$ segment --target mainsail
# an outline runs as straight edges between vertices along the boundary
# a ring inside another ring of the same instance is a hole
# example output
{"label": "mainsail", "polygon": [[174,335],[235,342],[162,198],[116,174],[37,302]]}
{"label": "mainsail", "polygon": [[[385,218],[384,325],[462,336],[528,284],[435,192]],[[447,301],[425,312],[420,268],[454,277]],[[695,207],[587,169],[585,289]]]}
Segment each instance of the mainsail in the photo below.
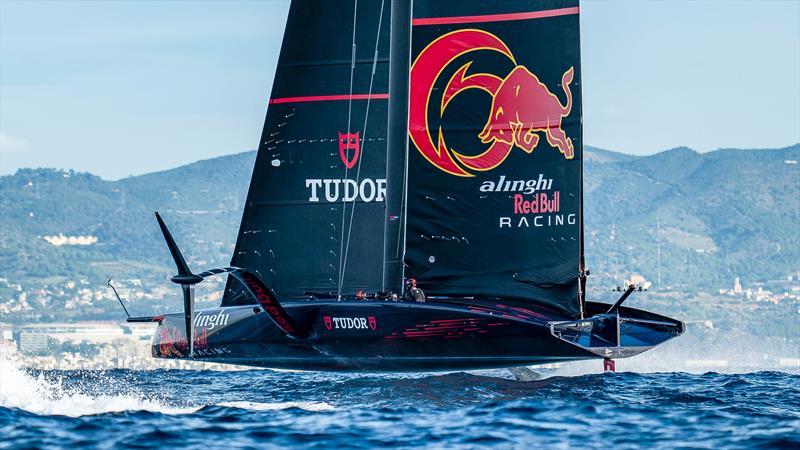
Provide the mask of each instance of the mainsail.
{"label": "mainsail", "polygon": [[[579,286],[582,248],[582,144],[578,2],[574,1],[461,1],[456,16],[447,1],[415,0],[411,22],[408,115],[409,134],[405,196],[405,277],[415,278],[428,295],[514,299],[539,303],[576,317],[580,314]],[[396,195],[397,185],[389,184],[390,195]]]}
{"label": "mainsail", "polygon": [[[294,0],[291,7],[264,130],[232,265],[255,272],[282,298],[298,298],[313,293],[353,296],[357,291],[401,293],[405,278],[415,278],[428,295],[533,302],[574,317],[580,316],[580,283],[582,272],[582,143],[578,1],[459,1],[456,13],[451,2],[426,0],[364,0],[353,2]],[[237,291],[230,283],[223,304],[235,304]]]}
{"label": "mainsail", "polygon": [[[361,289],[374,292],[381,288],[385,185],[389,31],[389,4],[381,1],[354,2],[295,0],[291,5],[267,114],[235,250],[231,263],[257,274],[282,298],[299,298],[309,293],[351,293]],[[241,298],[240,291],[230,279],[222,305],[236,304]]]}

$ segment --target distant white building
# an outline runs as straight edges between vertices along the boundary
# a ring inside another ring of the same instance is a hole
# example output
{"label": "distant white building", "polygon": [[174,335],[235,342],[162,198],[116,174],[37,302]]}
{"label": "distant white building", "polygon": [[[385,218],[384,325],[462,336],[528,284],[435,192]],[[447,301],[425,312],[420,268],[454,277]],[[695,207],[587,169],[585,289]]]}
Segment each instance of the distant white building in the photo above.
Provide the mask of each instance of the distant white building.
{"label": "distant white building", "polygon": [[110,322],[78,322],[76,323],[50,323],[25,325],[19,328],[18,349],[24,353],[35,353],[39,354],[46,353],[50,350],[50,343],[91,344],[95,345],[110,344],[121,340],[142,341],[149,341],[154,332],[156,324],[145,323],[139,324],[121,324]]}
{"label": "distant white building", "polygon": [[743,292],[740,282],[740,278],[739,277],[735,277],[733,292],[735,294],[742,294]]}
{"label": "distant white building", "polygon": [[72,245],[78,245],[82,246],[94,244],[98,242],[98,237],[89,235],[85,236],[67,236],[60,234],[56,236],[43,236],[43,239],[49,243],[55,246]]}

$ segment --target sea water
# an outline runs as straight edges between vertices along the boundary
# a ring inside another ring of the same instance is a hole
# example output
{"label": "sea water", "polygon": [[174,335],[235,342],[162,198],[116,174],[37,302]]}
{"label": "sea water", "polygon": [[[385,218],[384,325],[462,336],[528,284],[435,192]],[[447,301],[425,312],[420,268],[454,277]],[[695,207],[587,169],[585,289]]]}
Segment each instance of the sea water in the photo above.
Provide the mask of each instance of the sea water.
{"label": "sea water", "polygon": [[346,374],[258,370],[233,372],[169,370],[49,371],[23,370],[6,358],[0,361],[0,448],[327,448],[564,448],[800,448],[800,375],[777,371],[755,371],[739,373],[634,372],[596,373],[600,363],[569,365],[560,370],[540,369],[541,379],[520,382],[506,370],[433,374]]}

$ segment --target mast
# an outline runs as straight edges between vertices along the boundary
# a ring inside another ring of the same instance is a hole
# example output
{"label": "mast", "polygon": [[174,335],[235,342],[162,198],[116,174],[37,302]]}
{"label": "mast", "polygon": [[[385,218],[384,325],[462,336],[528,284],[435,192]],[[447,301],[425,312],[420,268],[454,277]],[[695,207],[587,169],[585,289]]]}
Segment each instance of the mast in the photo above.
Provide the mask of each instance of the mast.
{"label": "mast", "polygon": [[[580,185],[579,212],[579,230],[580,234],[579,243],[579,299],[580,317],[582,320],[585,316],[586,288],[587,280],[589,272],[586,267],[585,260],[585,223],[584,218],[585,214],[584,203],[584,158],[580,157],[580,177],[579,181]],[[579,116],[580,124],[580,134],[577,144],[580,148],[579,153],[583,157],[583,115]],[[580,66],[581,60],[580,45],[578,45],[578,60]],[[582,88],[579,92],[581,106],[583,104],[582,93]],[[580,34],[580,27],[576,33]],[[580,43],[580,36],[578,40]]]}
{"label": "mast", "polygon": [[408,73],[410,61],[411,19],[412,0],[393,0],[391,4],[390,36],[389,87],[389,102],[387,140],[387,196],[385,204],[386,212],[384,238],[384,263],[382,291],[401,293],[403,284],[403,256],[405,252],[405,234],[408,140],[407,136],[408,124],[408,104],[409,82]]}

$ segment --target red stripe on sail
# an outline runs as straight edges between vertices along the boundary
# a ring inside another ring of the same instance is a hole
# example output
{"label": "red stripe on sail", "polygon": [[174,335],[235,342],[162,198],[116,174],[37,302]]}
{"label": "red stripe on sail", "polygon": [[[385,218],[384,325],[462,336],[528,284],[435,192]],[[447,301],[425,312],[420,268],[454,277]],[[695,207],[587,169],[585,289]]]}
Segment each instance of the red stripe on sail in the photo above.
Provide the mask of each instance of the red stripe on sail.
{"label": "red stripe on sail", "polygon": [[533,19],[562,16],[565,15],[579,14],[579,7],[564,8],[531,12],[470,16],[441,17],[429,18],[420,18],[412,20],[412,26],[423,25],[456,24],[494,22]]}
{"label": "red stripe on sail", "polygon": [[390,98],[388,94],[353,94],[352,96],[347,94],[343,94],[341,95],[304,96],[296,97],[273,98],[269,100],[269,104],[294,103],[304,102],[327,101],[356,100],[362,100],[373,99],[371,100],[386,99]]}

